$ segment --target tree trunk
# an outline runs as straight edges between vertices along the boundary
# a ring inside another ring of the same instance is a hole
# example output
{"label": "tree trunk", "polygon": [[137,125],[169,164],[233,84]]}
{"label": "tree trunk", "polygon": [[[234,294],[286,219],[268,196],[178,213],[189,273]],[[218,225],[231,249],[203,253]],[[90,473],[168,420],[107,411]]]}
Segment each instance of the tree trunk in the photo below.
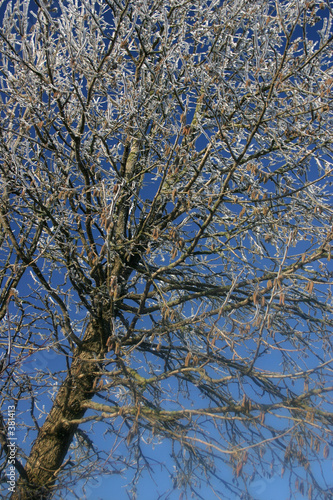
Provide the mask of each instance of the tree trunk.
{"label": "tree trunk", "polygon": [[17,484],[15,493],[11,496],[11,500],[46,500],[52,491],[59,471],[69,448],[78,425],[68,424],[68,421],[82,418],[86,410],[82,408],[82,401],[92,398],[96,381],[99,376],[99,361],[104,357],[106,341],[110,333],[109,322],[102,320],[92,320],[87,327],[81,347],[75,349],[74,355],[70,371],[63,383],[58,393],[52,408],[42,427],[34,444],[26,464],[25,469],[28,480],[20,478]]}
{"label": "tree trunk", "polygon": [[[107,348],[107,340],[111,333],[111,318],[113,314],[113,299],[107,298],[108,305],[104,305],[96,298],[97,319],[92,319],[86,330],[81,346],[75,349],[71,368],[58,393],[50,413],[40,431],[32,449],[26,464],[25,469],[28,480],[21,477],[18,482],[16,492],[11,496],[11,500],[47,500],[55,484],[59,470],[67,453],[78,425],[69,424],[68,422],[82,418],[86,410],[82,406],[82,402],[93,397],[95,384],[99,377],[99,363],[104,356]],[[122,246],[128,218],[128,193],[124,192],[123,198],[119,199],[117,210],[117,221],[114,231],[114,241]],[[122,260],[118,255],[115,259],[110,276],[117,277],[122,276],[125,283],[131,272],[131,266],[138,262],[140,258],[139,254],[132,251],[131,255],[123,255],[128,263],[128,268],[124,269]],[[123,175],[128,180],[133,176],[139,149],[139,142],[135,140],[130,147],[125,159]],[[96,283],[102,285],[105,279],[105,274],[99,269],[101,273]]]}

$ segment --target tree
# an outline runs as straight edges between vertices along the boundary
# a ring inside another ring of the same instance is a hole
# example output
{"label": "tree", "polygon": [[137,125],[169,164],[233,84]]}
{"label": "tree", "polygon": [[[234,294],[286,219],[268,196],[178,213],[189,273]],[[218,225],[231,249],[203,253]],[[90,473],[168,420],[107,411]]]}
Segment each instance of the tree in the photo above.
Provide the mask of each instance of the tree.
{"label": "tree", "polygon": [[[91,0],[17,2],[5,2],[0,36],[1,70],[1,163],[1,290],[2,400],[1,435],[3,476],[9,463],[8,413],[16,417],[17,431],[27,433],[15,453],[16,481],[12,499],[63,498],[79,480],[99,474],[123,473],[133,479],[132,495],[142,472],[153,473],[156,463],[169,467],[173,488],[200,499],[199,483],[206,482],[224,498],[251,498],[251,481],[274,472],[289,478],[291,494],[298,491],[312,498],[332,498],[332,486],[315,465],[327,459],[332,442],[332,409],[330,405],[332,362],[332,267],[330,263],[332,232],[332,8],[327,1],[169,1]],[[175,467],[151,454],[158,442],[167,448]],[[44,367],[37,361],[51,351],[57,360]],[[105,449],[101,448],[95,428],[106,430]]]}

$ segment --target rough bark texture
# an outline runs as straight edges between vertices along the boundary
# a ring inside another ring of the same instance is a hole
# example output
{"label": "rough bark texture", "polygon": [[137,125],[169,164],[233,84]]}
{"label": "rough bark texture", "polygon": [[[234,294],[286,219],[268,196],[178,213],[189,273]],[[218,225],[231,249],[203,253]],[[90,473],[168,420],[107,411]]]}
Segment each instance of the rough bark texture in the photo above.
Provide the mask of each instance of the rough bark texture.
{"label": "rough bark texture", "polygon": [[35,442],[25,468],[29,483],[22,479],[18,483],[16,492],[11,496],[12,500],[41,500],[49,497],[61,466],[67,453],[78,425],[68,424],[69,421],[82,418],[86,410],[81,405],[84,400],[91,399],[94,393],[93,387],[99,375],[99,360],[103,357],[105,344],[110,332],[108,322],[101,319],[90,322],[85,333],[82,347],[76,349],[70,371],[60,388],[53,406]]}

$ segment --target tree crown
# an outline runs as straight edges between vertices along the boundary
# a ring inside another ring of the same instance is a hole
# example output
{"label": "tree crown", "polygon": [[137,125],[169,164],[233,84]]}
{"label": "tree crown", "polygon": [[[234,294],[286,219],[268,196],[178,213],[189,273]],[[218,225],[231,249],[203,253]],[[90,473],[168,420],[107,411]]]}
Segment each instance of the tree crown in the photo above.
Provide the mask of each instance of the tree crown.
{"label": "tree crown", "polygon": [[[332,415],[329,404],[332,318],[331,282],[332,198],[332,9],[328,2],[262,1],[82,1],[7,3],[0,35],[0,80],[1,278],[2,406],[14,404],[18,414],[30,404],[30,417],[21,416],[31,450],[23,446],[16,459],[18,473],[16,498],[49,498],[71,490],[79,478],[89,479],[96,469],[105,474],[134,471],[133,496],[141,472],[154,470],[154,461],[148,458],[147,444],[167,443],[174,464],[172,488],[201,497],[198,486],[203,480],[228,497],[251,498],[251,481],[266,474],[290,474],[291,492],[298,490],[316,498],[333,498],[325,473],[320,477],[313,463],[321,454],[326,461],[331,443]],[[95,441],[92,426],[102,424],[108,438],[107,452]],[[49,351],[56,353],[57,365],[50,370],[41,362]],[[4,471],[9,451],[7,439],[2,437]],[[234,473],[233,481],[223,472],[228,465]]]}

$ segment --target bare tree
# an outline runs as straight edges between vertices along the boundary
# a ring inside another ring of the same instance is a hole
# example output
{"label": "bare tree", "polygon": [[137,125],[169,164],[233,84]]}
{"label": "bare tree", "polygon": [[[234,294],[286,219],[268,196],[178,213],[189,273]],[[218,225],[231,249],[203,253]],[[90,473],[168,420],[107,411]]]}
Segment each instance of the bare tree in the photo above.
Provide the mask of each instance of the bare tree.
{"label": "bare tree", "polygon": [[[170,469],[170,488],[200,498],[200,482],[216,489],[216,498],[251,498],[251,482],[266,474],[286,474],[292,496],[297,490],[311,498],[332,499],[332,485],[316,465],[326,461],[332,444],[332,409],[330,405],[332,364],[332,267],[330,263],[332,232],[332,8],[329,1],[287,0],[191,0],[85,0],[17,2],[2,2],[3,20],[0,32],[1,308],[1,439],[3,478],[9,461],[16,469],[16,486],[7,489],[14,499],[64,498],[78,481],[96,474],[124,473],[131,477],[133,498],[142,471],[154,472],[155,462]],[[8,416],[16,416],[17,432],[27,434],[12,457],[8,432]],[[170,460],[161,461],[157,444],[170,445]],[[106,433],[105,450],[97,442],[95,427]],[[37,361],[52,351],[56,361],[45,366]],[[233,470],[233,481],[225,471]]]}

